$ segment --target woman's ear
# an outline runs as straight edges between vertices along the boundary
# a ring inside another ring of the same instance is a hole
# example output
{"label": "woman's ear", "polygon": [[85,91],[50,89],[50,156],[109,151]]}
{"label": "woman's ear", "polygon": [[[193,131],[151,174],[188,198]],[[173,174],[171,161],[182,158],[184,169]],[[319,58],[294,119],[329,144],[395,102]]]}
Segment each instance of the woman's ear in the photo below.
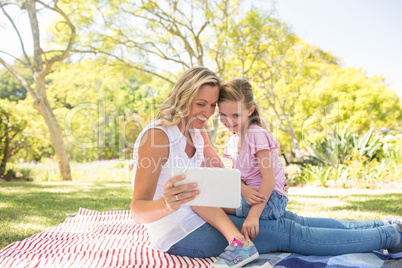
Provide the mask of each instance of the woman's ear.
{"label": "woman's ear", "polygon": [[249,115],[250,117],[255,110],[255,106],[251,106],[248,113],[248,117]]}

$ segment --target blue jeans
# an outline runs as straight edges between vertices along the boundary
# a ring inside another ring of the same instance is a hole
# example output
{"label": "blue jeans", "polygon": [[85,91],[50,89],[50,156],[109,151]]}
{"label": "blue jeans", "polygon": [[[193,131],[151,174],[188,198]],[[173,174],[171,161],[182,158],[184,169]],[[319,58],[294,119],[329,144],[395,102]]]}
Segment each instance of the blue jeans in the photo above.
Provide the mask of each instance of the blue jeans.
{"label": "blue jeans", "polygon": [[[285,213],[288,200],[287,198],[279,194],[275,191],[272,191],[271,195],[260,216],[260,219],[271,220],[277,219],[281,218],[284,214]],[[239,217],[247,217],[252,207],[252,205],[247,204],[246,200],[245,200],[242,195],[241,200],[241,205],[240,207],[236,209],[236,216]]]}
{"label": "blue jeans", "polygon": [[[305,255],[337,255],[351,253],[369,252],[375,250],[391,248],[399,244],[401,240],[401,236],[398,232],[395,225],[384,225],[384,222],[376,220],[370,221],[348,221],[324,218],[312,218],[302,217],[289,211],[285,211],[284,217],[276,220],[259,220],[259,234],[253,241],[257,248],[258,252],[262,254],[274,251],[281,251],[297,253]],[[166,253],[175,255],[193,257],[213,257],[218,255],[223,252],[228,243],[224,236],[210,224],[206,223],[172,246]],[[233,215],[228,215],[237,228],[241,230],[245,218],[241,218]]]}

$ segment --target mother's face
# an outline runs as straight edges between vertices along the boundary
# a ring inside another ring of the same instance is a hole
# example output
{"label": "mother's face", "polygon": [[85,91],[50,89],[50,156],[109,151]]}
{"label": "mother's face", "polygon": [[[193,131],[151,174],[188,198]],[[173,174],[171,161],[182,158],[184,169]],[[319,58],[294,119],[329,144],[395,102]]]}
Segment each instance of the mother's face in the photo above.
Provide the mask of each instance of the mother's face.
{"label": "mother's face", "polygon": [[195,128],[200,129],[204,127],[206,122],[215,112],[215,111],[219,97],[219,87],[206,84],[206,85],[201,86],[195,98],[192,102],[191,107],[190,114],[185,118],[186,124],[191,124]]}

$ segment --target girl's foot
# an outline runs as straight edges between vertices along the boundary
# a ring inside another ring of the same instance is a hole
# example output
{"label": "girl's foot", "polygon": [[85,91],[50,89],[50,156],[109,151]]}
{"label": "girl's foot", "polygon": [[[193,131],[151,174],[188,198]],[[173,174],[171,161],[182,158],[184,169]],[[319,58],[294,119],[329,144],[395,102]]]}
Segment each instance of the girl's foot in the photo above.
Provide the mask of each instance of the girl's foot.
{"label": "girl's foot", "polygon": [[246,264],[256,259],[259,255],[256,248],[252,242],[250,241],[247,247],[237,239],[233,239],[228,247],[226,247],[225,251],[219,256],[219,260],[215,261],[212,267],[241,267]]}

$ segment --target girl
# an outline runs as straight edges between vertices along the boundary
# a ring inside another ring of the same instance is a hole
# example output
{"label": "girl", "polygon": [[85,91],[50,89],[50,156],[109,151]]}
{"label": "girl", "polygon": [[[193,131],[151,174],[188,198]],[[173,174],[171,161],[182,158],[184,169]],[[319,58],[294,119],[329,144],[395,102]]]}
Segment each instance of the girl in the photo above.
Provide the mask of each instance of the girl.
{"label": "girl", "polygon": [[247,239],[254,239],[258,234],[258,219],[278,219],[283,216],[288,200],[287,194],[283,187],[283,183],[285,180],[285,172],[279,157],[278,151],[279,145],[272,135],[265,128],[265,126],[261,119],[260,111],[254,101],[252,87],[248,81],[240,79],[236,79],[228,82],[221,88],[219,103],[220,119],[223,124],[236,135],[231,136],[224,150],[223,157],[232,159],[233,167],[241,171],[242,185],[242,206],[236,209],[224,209],[227,213],[246,218],[242,228],[242,232]]}

